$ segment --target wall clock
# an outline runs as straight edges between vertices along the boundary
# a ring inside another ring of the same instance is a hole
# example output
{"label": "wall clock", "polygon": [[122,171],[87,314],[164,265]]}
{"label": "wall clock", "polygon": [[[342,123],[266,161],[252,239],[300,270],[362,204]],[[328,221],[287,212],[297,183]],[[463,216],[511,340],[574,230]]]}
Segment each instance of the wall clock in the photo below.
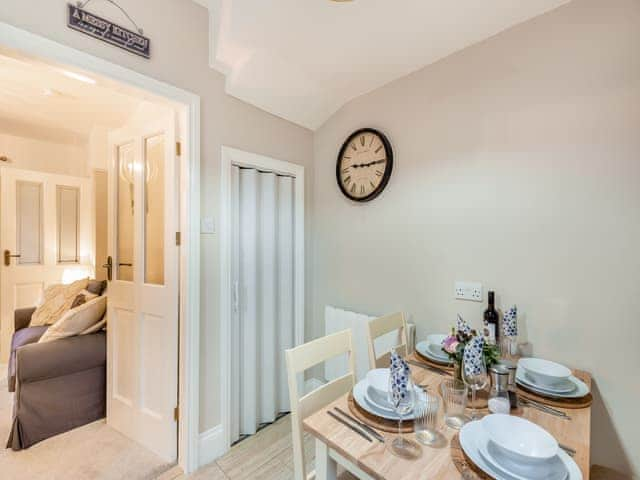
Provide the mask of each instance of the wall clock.
{"label": "wall clock", "polygon": [[382,192],[388,183],[393,168],[393,154],[390,142],[384,134],[372,128],[363,128],[352,133],[343,144],[338,155],[336,167],[336,177],[339,188],[346,197],[354,201],[363,202],[372,200]]}

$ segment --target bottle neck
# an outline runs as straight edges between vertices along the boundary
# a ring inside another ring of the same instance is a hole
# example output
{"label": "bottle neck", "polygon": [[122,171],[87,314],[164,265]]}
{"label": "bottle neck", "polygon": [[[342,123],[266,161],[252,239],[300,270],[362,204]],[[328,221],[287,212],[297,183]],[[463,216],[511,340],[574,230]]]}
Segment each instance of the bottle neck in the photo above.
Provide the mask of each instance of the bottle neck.
{"label": "bottle neck", "polygon": [[494,292],[492,291],[491,290],[488,294],[488,305],[492,310],[494,307],[495,301]]}

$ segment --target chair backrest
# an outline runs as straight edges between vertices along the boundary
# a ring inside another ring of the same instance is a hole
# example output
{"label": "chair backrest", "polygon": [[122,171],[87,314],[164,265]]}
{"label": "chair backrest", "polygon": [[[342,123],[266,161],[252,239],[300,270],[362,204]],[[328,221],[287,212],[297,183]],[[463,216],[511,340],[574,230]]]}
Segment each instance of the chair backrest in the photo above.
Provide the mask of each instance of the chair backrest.
{"label": "chair backrest", "polygon": [[[304,453],[303,427],[302,423],[304,419],[349,391],[353,387],[355,380],[355,362],[352,341],[351,330],[345,330],[312,341],[286,351],[286,355],[291,411],[293,453],[295,480],[307,480]],[[312,367],[334,357],[346,353],[348,357],[349,372],[344,375],[301,397],[299,396],[297,379],[299,374]]]}
{"label": "chair backrest", "polygon": [[388,367],[390,360],[390,351],[378,356],[375,350],[375,340],[379,337],[393,331],[399,331],[400,337],[400,344],[394,347],[398,354],[405,356],[409,354],[408,347],[408,339],[407,325],[403,313],[396,313],[381,317],[371,320],[368,324],[368,337],[369,361],[371,369]]}

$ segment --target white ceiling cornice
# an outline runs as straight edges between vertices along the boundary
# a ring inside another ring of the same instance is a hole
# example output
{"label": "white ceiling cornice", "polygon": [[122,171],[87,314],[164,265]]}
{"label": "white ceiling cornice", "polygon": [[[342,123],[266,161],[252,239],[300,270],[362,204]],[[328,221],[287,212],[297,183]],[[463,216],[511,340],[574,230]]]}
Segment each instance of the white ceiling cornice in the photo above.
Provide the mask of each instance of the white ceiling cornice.
{"label": "white ceiling cornice", "polygon": [[323,124],[329,117],[350,100],[507,29],[566,3],[571,0],[536,0],[515,2],[511,0],[425,0],[355,0],[346,4],[326,0],[194,0],[210,11],[210,65],[225,75],[227,93],[276,115],[313,130]]}

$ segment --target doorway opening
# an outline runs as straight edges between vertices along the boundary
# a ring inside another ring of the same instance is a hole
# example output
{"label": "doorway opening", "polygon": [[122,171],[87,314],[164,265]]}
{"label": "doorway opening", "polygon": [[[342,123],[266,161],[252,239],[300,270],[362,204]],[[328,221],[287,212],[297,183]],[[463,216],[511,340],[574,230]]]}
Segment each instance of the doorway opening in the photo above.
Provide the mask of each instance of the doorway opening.
{"label": "doorway opening", "polygon": [[[196,96],[70,48],[0,23],[0,58],[4,77],[0,81],[0,139],[1,156],[0,180],[10,188],[2,189],[2,250],[9,250],[0,279],[0,363],[8,362],[15,328],[13,312],[36,302],[51,285],[69,285],[88,277],[96,280],[109,279],[106,295],[105,426],[136,442],[167,466],[178,463],[186,473],[197,469],[198,368],[198,275],[199,239],[193,226],[199,215],[199,102]],[[54,154],[59,145],[65,145],[57,163]]]}
{"label": "doorway opening", "polygon": [[221,410],[224,432],[222,445],[216,450],[222,455],[237,441],[243,440],[279,419],[289,411],[288,386],[284,361],[284,350],[304,342],[304,168],[298,165],[223,146],[221,172],[221,375],[224,395]]}

